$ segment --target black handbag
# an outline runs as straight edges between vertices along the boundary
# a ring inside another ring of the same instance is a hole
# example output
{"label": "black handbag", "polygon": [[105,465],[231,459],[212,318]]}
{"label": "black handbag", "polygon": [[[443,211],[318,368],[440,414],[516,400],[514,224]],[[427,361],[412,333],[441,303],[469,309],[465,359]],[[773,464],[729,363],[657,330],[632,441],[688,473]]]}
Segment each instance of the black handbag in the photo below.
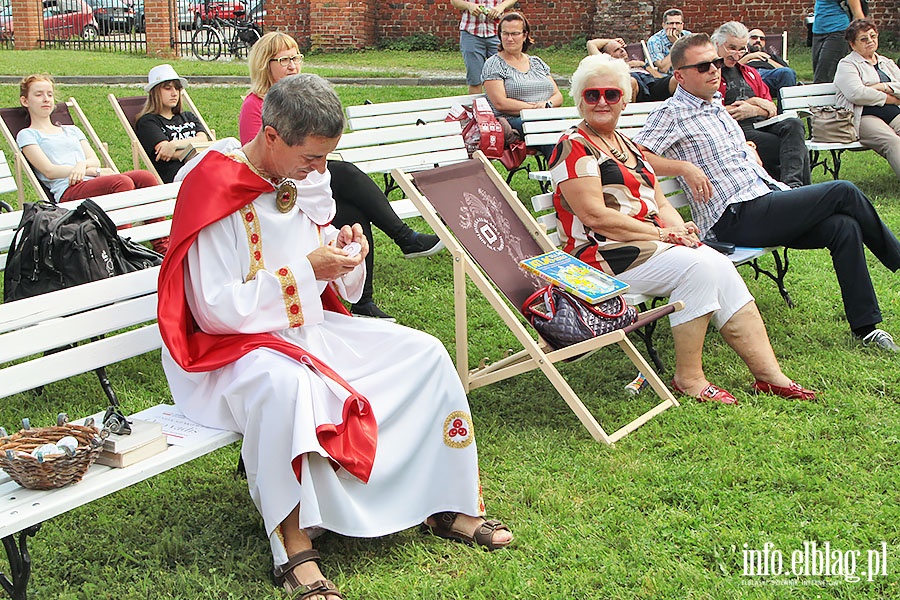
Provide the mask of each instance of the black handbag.
{"label": "black handbag", "polygon": [[628,305],[622,296],[616,296],[594,305],[588,303],[578,298],[561,288],[554,285],[548,285],[539,289],[526,299],[522,307],[523,314],[541,336],[555,350],[623,328],[635,322],[638,314],[636,308]]}

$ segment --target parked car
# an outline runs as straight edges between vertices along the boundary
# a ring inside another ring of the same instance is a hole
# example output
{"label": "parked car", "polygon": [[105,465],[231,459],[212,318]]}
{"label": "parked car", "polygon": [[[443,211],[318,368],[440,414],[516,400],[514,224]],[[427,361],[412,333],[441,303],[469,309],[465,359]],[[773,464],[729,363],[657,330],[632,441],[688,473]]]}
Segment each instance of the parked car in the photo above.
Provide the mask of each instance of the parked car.
{"label": "parked car", "polygon": [[196,29],[202,25],[211,22],[213,18],[218,18],[224,20],[231,20],[242,19],[246,14],[246,9],[244,4],[238,0],[204,0],[194,5],[194,25]]}
{"label": "parked car", "polygon": [[[93,9],[82,0],[43,0],[44,39],[64,39],[79,37],[88,40],[96,39],[99,35],[99,29],[93,17]],[[14,27],[11,9],[8,5],[0,15],[0,39],[12,39],[14,35]]]}
{"label": "parked car", "polygon": [[[177,25],[179,29],[191,30],[194,26],[195,8],[194,4],[185,0],[177,0]],[[136,0],[132,7],[134,11],[134,30],[139,33],[144,33],[146,29],[145,24],[145,16],[143,0]]]}
{"label": "parked car", "polygon": [[96,21],[101,35],[107,35],[112,32],[116,31],[121,32],[130,32],[134,25],[134,10],[122,0],[85,0],[93,9],[95,22]]}

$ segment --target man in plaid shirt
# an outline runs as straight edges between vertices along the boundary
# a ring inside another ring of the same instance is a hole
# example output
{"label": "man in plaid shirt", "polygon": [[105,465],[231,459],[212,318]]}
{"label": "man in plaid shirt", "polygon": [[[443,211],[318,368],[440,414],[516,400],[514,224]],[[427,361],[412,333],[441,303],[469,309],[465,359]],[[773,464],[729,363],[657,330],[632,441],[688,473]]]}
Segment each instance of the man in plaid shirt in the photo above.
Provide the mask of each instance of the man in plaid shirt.
{"label": "man in plaid shirt", "polygon": [[633,140],[645,149],[648,160],[658,175],[678,176],[690,202],[693,217],[703,237],[754,247],[782,246],[800,249],[829,248],[841,292],[846,317],[854,335],[866,345],[893,352],[900,352],[900,348],[886,331],[876,328],[882,318],[866,261],[865,246],[891,271],[900,270],[900,242],[882,221],[868,198],[852,183],[840,180],[791,189],[770,177],[762,167],[753,147],[744,138],[741,128],[724,107],[719,89],[723,62],[706,34],[695,34],[681,39],[673,45],[671,56],[678,87],[673,97],[649,116],[646,125]]}
{"label": "man in plaid shirt", "polygon": [[466,77],[470,95],[482,93],[482,70],[486,59],[498,52],[499,44],[496,22],[507,9],[515,4],[517,0],[451,0],[451,5],[462,12],[459,28],[460,32],[460,47],[466,68]]}

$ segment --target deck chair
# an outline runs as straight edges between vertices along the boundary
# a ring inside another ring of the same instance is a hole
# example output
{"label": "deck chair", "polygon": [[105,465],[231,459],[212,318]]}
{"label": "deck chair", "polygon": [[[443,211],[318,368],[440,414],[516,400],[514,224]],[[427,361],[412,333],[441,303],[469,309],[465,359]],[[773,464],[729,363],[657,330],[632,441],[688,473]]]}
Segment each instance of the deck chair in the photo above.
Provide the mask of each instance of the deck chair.
{"label": "deck chair", "polygon": [[[553,243],[484,155],[476,151],[473,160],[410,174],[396,168],[392,173],[399,185],[439,236],[453,256],[457,370],[466,391],[487,385],[524,372],[540,369],[596,441],[612,444],[665,410],[679,404],[644,358],[640,355],[626,334],[682,307],[680,301],[641,313],[637,322],[625,329],[554,351],[540,337],[536,340],[519,312],[519,307],[534,290],[545,283],[517,268],[519,260],[556,249]],[[581,356],[613,343],[618,345],[647,380],[661,402],[611,434],[604,430],[557,368],[556,363]],[[469,370],[466,296],[466,275],[472,280],[519,342],[523,349],[497,362]]]}
{"label": "deck chair", "polygon": [[[161,178],[139,140],[136,134],[136,128],[137,116],[145,104],[148,96],[117,97],[111,93],[107,96],[114,111],[129,138],[132,154],[134,169],[140,169],[143,162],[143,168],[151,172],[157,179],[159,183],[163,183]],[[182,99],[185,109],[195,114],[209,135],[211,140],[215,140],[215,133],[207,124],[196,108],[186,90],[182,88]]]}
{"label": "deck chair", "polygon": [[[55,202],[51,193],[38,179],[35,171],[16,144],[16,135],[30,124],[30,118],[26,108],[20,107],[0,109],[0,127],[6,140],[14,154],[14,175],[18,188],[18,202],[20,207],[24,202],[24,190],[23,179],[28,179],[41,201],[48,202]],[[103,167],[119,172],[109,153],[107,145],[99,137],[75,99],[71,98],[66,102],[58,103],[51,116],[52,122],[61,125],[78,125],[93,147]],[[77,118],[77,124],[72,117],[73,112]]]}

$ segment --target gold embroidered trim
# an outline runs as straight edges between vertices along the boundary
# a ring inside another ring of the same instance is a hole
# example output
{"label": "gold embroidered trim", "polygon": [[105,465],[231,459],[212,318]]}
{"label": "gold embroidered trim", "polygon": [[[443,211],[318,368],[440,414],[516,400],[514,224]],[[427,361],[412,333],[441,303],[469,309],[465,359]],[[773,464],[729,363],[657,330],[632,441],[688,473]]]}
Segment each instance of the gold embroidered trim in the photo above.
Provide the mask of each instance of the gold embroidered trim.
{"label": "gold embroidered trim", "polygon": [[261,233],[258,216],[252,203],[240,209],[241,218],[245,228],[250,255],[250,267],[244,282],[255,279],[257,272],[265,268],[262,252]]}
{"label": "gold embroidered trim", "polygon": [[470,415],[463,411],[454,411],[449,414],[444,421],[443,430],[444,444],[452,448],[464,448],[471,444],[474,440],[474,430]]}
{"label": "gold embroidered trim", "polygon": [[282,287],[284,303],[289,322],[289,327],[298,327],[303,325],[304,319],[300,304],[300,300],[295,279],[290,269],[286,267],[282,267],[276,272]]}

